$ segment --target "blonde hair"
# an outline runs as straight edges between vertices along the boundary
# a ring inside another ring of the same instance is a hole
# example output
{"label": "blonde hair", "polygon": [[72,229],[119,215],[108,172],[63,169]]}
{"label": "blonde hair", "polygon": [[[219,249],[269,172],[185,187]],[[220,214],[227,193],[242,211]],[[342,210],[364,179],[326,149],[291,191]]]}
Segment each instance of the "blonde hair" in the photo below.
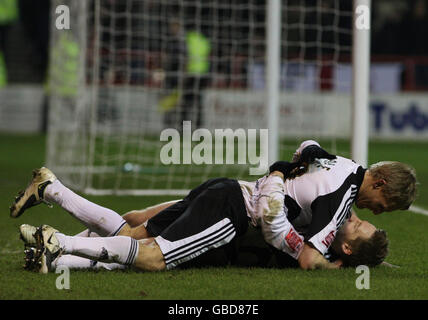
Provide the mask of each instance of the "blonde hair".
{"label": "blonde hair", "polygon": [[382,192],[386,200],[389,204],[389,208],[392,210],[407,210],[415,199],[417,194],[417,182],[415,169],[409,165],[396,161],[384,161],[373,164],[369,168],[369,174],[375,179],[382,179],[386,181],[386,184],[382,186]]}

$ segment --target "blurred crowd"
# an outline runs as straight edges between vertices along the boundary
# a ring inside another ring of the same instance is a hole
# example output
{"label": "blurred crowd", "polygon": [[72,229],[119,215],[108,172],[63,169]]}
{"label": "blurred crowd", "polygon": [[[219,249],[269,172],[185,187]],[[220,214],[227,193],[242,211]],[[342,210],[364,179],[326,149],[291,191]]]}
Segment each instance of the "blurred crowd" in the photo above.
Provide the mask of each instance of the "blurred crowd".
{"label": "blurred crowd", "polygon": [[425,0],[409,0],[405,1],[399,0],[380,1],[372,1],[374,15],[372,21],[372,54],[416,55],[428,56],[428,2]]}
{"label": "blurred crowd", "polygon": [[0,78],[3,78],[5,82],[13,83],[18,82],[43,82],[45,78],[48,64],[49,33],[50,19],[50,0],[0,0]]}
{"label": "blurred crowd", "polygon": [[[50,0],[0,0],[0,86],[7,82],[12,83],[27,82],[42,83],[45,79],[48,65],[50,13]],[[428,57],[428,0],[377,0],[372,2],[372,22],[371,49],[372,55],[378,55],[417,56]],[[206,1],[211,4],[208,9],[206,18],[202,6],[195,5],[194,8],[202,8],[199,28],[213,44],[222,42],[221,46],[212,46],[211,54],[219,58],[219,68],[222,68],[221,57],[227,57],[232,50],[247,52],[246,42],[239,38],[242,34],[249,33],[248,26],[239,23],[240,19],[249,18],[231,14],[226,8],[230,0]],[[284,1],[290,10],[282,17],[288,21],[289,28],[283,28],[283,35],[290,45],[283,45],[283,55],[287,57],[293,54],[293,39],[299,44],[298,31],[293,29],[292,24],[294,18],[298,19],[298,14],[293,18],[293,6],[305,6],[309,8],[319,6],[320,0],[290,0]],[[263,54],[265,13],[261,10],[253,10],[251,19],[255,27],[251,31],[252,42],[260,43],[259,51]],[[335,36],[328,32],[328,26],[331,22],[327,13],[320,22],[327,27],[320,37],[318,31],[309,29],[304,36],[309,44],[311,37],[325,44],[321,48],[329,48],[328,44]],[[338,2],[342,6],[349,7],[353,1],[322,0],[321,3],[328,13],[328,8],[336,8]],[[124,1],[102,0],[101,5],[117,11],[123,10]],[[349,26],[351,20],[351,16],[344,16],[343,21],[339,21],[339,28]],[[310,25],[310,21],[316,21],[320,16],[311,16],[309,9],[304,23]],[[266,0],[251,0],[251,5],[263,7]],[[418,69],[422,76],[428,83],[428,75],[424,78],[423,74],[427,73],[428,62],[425,66]],[[249,4],[247,0],[237,0],[232,3],[237,7],[243,4]],[[341,44],[350,45],[349,37],[344,34]],[[215,5],[218,9],[215,14],[209,12]],[[120,18],[114,26],[120,29],[121,25]],[[111,24],[107,16],[101,23]],[[311,53],[310,43],[304,53]],[[152,43],[148,46],[156,50],[156,43]],[[159,28],[156,24],[144,28]],[[122,28],[128,27],[126,22],[122,22]],[[156,7],[156,1],[146,0],[151,3]],[[135,7],[132,12],[136,12],[141,8]],[[214,22],[216,26],[215,30],[210,27]],[[132,50],[139,50],[138,46],[133,46]],[[189,7],[192,0],[185,1]],[[137,5],[137,1],[132,1],[132,6]],[[136,39],[134,43],[138,43],[138,34]],[[216,22],[212,19],[222,20]],[[173,49],[176,44],[171,44]]]}

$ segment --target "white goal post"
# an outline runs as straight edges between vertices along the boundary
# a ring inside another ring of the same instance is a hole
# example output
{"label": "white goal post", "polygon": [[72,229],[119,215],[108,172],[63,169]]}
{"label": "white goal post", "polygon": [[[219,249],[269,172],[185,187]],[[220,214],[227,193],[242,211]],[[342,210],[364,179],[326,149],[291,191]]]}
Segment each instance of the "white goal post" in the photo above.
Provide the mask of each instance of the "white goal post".
{"label": "white goal post", "polygon": [[[352,96],[352,158],[366,168],[368,163],[369,118],[369,80],[370,58],[370,24],[371,0],[354,0],[353,9],[354,14],[353,25],[353,46],[352,57],[353,73]],[[357,14],[365,14],[365,28],[358,27],[357,19]]]}
{"label": "white goal post", "polygon": [[[368,120],[368,106],[369,30],[362,32],[353,28],[356,5],[364,5],[370,9],[370,0],[354,0],[354,7],[350,1],[332,0],[125,0],[121,1],[95,0],[88,1],[52,0],[52,17],[49,80],[49,110],[46,163],[67,185],[86,193],[98,195],[182,195],[208,178],[224,176],[249,180],[259,178],[248,173],[257,165],[249,156],[261,159],[267,149],[269,164],[278,159],[288,159],[303,139],[318,139],[327,150],[354,158],[363,164],[367,162]],[[58,29],[55,23],[58,14],[54,11],[60,4],[70,8],[70,29]],[[232,140],[223,139],[216,150],[216,130],[232,130]],[[269,140],[266,148],[262,135],[267,128]],[[173,141],[178,142],[178,149],[171,148]],[[256,139],[250,139],[251,132],[256,132]],[[190,121],[191,129],[189,133],[186,121]],[[350,141],[353,150],[347,150]]]}

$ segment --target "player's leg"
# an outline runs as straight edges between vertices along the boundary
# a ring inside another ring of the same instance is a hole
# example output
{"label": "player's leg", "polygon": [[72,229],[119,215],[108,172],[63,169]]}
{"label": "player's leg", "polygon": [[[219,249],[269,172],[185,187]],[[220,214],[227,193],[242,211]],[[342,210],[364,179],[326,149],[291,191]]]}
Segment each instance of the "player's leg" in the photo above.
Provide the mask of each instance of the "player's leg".
{"label": "player's leg", "polygon": [[[56,233],[56,238],[62,249],[66,253],[86,257],[97,261],[112,262],[123,264],[131,264],[140,269],[150,271],[170,269],[199,256],[209,250],[223,246],[231,242],[236,236],[245,232],[248,222],[240,188],[236,181],[224,179],[222,181],[214,182],[191,200],[189,205],[186,205],[186,210],[182,213],[153,241],[149,239],[140,240],[136,247],[135,240],[129,237],[121,236],[102,238],[87,238],[71,237]],[[150,219],[148,226],[151,230],[156,230],[155,222],[164,223],[163,219]],[[160,218],[164,215],[160,213]]]}
{"label": "player's leg", "polygon": [[153,238],[145,239],[138,241],[129,237],[122,236],[98,238],[83,238],[66,236],[58,232],[56,236],[63,251],[66,255],[61,257],[55,262],[54,267],[64,264],[69,266],[80,267],[85,266],[92,269],[103,268],[108,270],[123,269],[132,266],[144,271],[157,271],[166,269],[162,253]]}
{"label": "player's leg", "polygon": [[[127,268],[126,266],[115,263],[106,263],[93,260],[81,257],[68,254],[62,254],[56,259],[52,263],[51,267],[54,271],[57,267],[65,266],[70,269],[104,269],[108,270],[123,269]],[[75,235],[77,237],[99,237],[98,233],[92,232],[88,229],[85,230]]]}
{"label": "player's leg", "polygon": [[101,235],[99,235],[95,232],[92,231],[88,229],[85,229],[85,230],[77,234],[75,234],[75,236],[82,237],[98,237]]}
{"label": "player's leg", "polygon": [[136,210],[129,212],[122,217],[127,221],[127,225],[126,225],[119,231],[118,235],[129,236],[135,239],[143,239],[151,237],[146,228],[147,221],[155,216],[159,213],[169,208],[167,215],[169,216],[169,219],[175,219],[172,215],[176,216],[176,211],[179,215],[183,210],[179,209],[178,212],[176,207],[180,208],[183,207],[179,204],[176,204],[181,200],[175,200],[173,201],[166,202],[141,210]]}
{"label": "player's leg", "polygon": [[[210,186],[224,179],[210,179],[194,189],[182,200],[175,200],[163,203],[144,209],[131,211],[122,216],[127,223],[127,224],[123,226],[117,235],[128,236],[138,240],[154,236],[148,232],[146,228],[147,222],[150,219],[155,217],[156,234],[159,234],[161,230],[165,229],[173,222],[180,217],[187,208],[189,204],[193,199]],[[86,230],[78,236],[97,236],[97,234],[90,230]]]}
{"label": "player's leg", "polygon": [[[246,213],[245,205],[239,185],[236,181],[227,179],[217,179],[210,182],[208,188],[202,188],[202,192],[197,193],[195,197],[191,197],[190,202],[183,214],[165,229],[157,225],[159,215],[148,221],[147,228],[148,232],[155,237],[155,240],[160,249],[164,258],[167,269],[171,269],[196,258],[210,250],[228,245],[234,241],[235,237],[244,234],[248,226],[248,219]],[[223,264],[229,264],[233,258],[234,250],[230,251]]]}
{"label": "player's leg", "polygon": [[51,262],[50,270],[54,271],[58,268],[66,266],[69,269],[87,269],[96,270],[103,269],[111,271],[112,270],[125,269],[129,267],[116,263],[109,263],[101,262],[69,254],[65,254],[58,257],[58,258]]}
{"label": "player's leg", "polygon": [[[166,202],[144,209],[131,211],[122,216],[132,228],[127,228],[126,224],[121,230],[118,235],[129,236],[137,240],[147,238],[149,237],[145,228],[145,222],[163,210],[178,202],[180,200],[175,200],[173,201]],[[54,261],[52,263],[52,268],[55,269],[60,266],[66,266],[71,269],[105,269],[110,270],[127,268],[125,266],[115,263],[105,263],[69,254],[63,254]],[[87,229],[74,236],[78,237],[98,237],[100,236],[96,233]]]}
{"label": "player's leg", "polygon": [[83,238],[66,236],[60,233],[55,233],[56,237],[64,253],[70,255],[81,257],[104,263],[103,266],[108,268],[108,264],[113,264],[115,269],[120,268],[116,265],[122,265],[123,267],[132,266],[144,271],[159,271],[165,269],[165,264],[162,252],[157,244],[153,240],[153,238],[145,239],[138,241],[129,237],[121,236],[98,238]]}
{"label": "player's leg", "polygon": [[180,201],[181,200],[171,200],[173,201],[164,202],[144,209],[138,210],[133,210],[124,214],[122,217],[126,220],[129,226],[134,227],[138,227],[157,214],[161,211]]}
{"label": "player's leg", "polygon": [[145,226],[143,224],[137,227],[133,228],[126,224],[121,229],[117,234],[119,236],[127,236],[138,240],[150,237],[150,236],[147,231]]}
{"label": "player's leg", "polygon": [[[111,262],[122,264],[133,264],[137,267],[144,270],[163,270],[166,266],[163,253],[167,252],[169,256],[169,268],[173,267],[197,256],[212,248],[218,247],[230,242],[243,226],[248,224],[245,212],[245,208],[239,186],[236,182],[234,188],[225,188],[220,182],[228,179],[216,179],[208,181],[192,191],[184,200],[177,203],[168,208],[151,220],[151,233],[157,230],[169,230],[158,237],[156,242],[135,244],[135,240],[124,236],[100,238],[74,237],[66,236],[49,227],[39,228],[38,239],[43,249],[40,256],[46,260],[44,270],[51,268],[51,262],[60,252],[88,258],[98,261]],[[27,244],[31,241],[35,242],[33,229],[26,233],[21,226],[21,235]],[[195,228],[189,228],[193,220],[193,216],[197,218]],[[54,242],[55,246],[44,242],[47,237]],[[237,221],[236,216],[238,210],[242,221]],[[227,217],[224,217],[215,213],[222,213]],[[189,232],[194,234],[187,236]],[[214,211],[211,215],[210,209]],[[195,233],[196,229],[201,231]],[[162,243],[163,251],[160,244]],[[188,214],[184,214],[187,210]]]}
{"label": "player's leg", "polygon": [[152,253],[156,251],[156,246],[146,249],[143,248],[139,255],[139,246],[144,247],[146,244],[139,244],[137,240],[125,236],[105,237],[97,237],[93,238],[81,237],[67,236],[59,232],[50,226],[44,225],[38,228],[28,225],[21,225],[20,230],[21,238],[24,242],[27,248],[32,247],[26,250],[27,260],[26,268],[45,273],[53,269],[53,262],[62,254],[73,255],[97,261],[108,263],[115,263],[126,266],[130,266],[135,264],[138,256],[143,257],[146,261],[143,263],[139,262],[137,267],[144,268],[146,265],[149,271],[153,267],[159,267],[159,263],[153,263],[149,260],[157,257]]}
{"label": "player's leg", "polygon": [[55,180],[54,182],[46,187],[44,194],[45,199],[59,205],[86,226],[90,230],[96,233],[102,237],[107,236],[115,236],[126,224],[126,222],[119,214],[112,210],[96,204],[78,195],[68,188],[63,185],[59,180]]}
{"label": "player's leg", "polygon": [[138,240],[139,244],[138,254],[133,265],[135,267],[141,270],[148,271],[158,271],[165,270],[166,268],[165,260],[162,252],[159,246],[153,238],[146,239]]}
{"label": "player's leg", "polygon": [[[74,255],[68,254],[63,254],[51,262],[51,268],[49,269],[56,270],[56,268],[65,266],[70,269],[90,269],[95,270],[102,269],[109,270],[126,269],[127,266],[116,263],[107,263],[94,260]],[[75,237],[87,237],[85,238],[94,237],[99,237],[99,235],[94,232],[92,232],[88,229],[87,229],[75,235]],[[30,255],[34,255],[34,253],[29,253]]]}
{"label": "player's leg", "polygon": [[25,191],[20,193],[9,210],[12,217],[18,217],[27,209],[42,202],[52,202],[59,205],[80,221],[89,229],[95,232],[101,236],[113,236],[117,234],[124,225],[126,225],[126,221],[118,214],[112,210],[93,203],[75,193],[63,185],[49,169],[45,168],[34,170],[32,180],[27,187]]}
{"label": "player's leg", "polygon": [[[117,235],[129,236],[137,240],[147,238],[149,237],[145,228],[147,220],[151,218],[156,215],[163,210],[168,208],[177,203],[180,200],[175,200],[166,202],[140,210],[134,210],[127,213],[122,216],[122,217],[127,223],[129,227],[125,225],[120,231]],[[100,237],[97,233],[92,231],[87,229],[74,236],[89,237]]]}
{"label": "player's leg", "polygon": [[138,249],[138,245],[137,240],[124,236],[108,237],[90,238],[67,236],[61,233],[56,233],[55,235],[64,254],[70,254],[98,261],[112,263],[117,263],[125,265],[130,265],[134,262]]}

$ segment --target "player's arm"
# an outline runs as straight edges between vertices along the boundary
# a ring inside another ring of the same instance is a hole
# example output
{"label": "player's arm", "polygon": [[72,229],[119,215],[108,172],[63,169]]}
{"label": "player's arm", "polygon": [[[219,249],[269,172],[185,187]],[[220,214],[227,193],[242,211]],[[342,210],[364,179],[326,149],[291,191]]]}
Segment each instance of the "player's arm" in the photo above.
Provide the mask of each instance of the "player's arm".
{"label": "player's arm", "polygon": [[284,176],[284,178],[293,178],[299,176],[303,174],[307,171],[310,164],[314,163],[315,159],[330,159],[328,160],[336,159],[336,156],[329,153],[323,149],[321,147],[316,141],[308,140],[301,143],[299,147],[293,155],[292,162],[284,161],[277,161],[270,166],[269,171],[271,173],[275,171],[281,172]]}
{"label": "player's arm", "polygon": [[338,260],[332,263],[325,259],[323,255],[309,243],[305,243],[302,251],[298,259],[299,266],[304,270],[323,269],[337,269],[341,267],[342,261]]}
{"label": "player's arm", "polygon": [[276,248],[290,255],[294,258],[298,260],[299,266],[304,270],[309,270],[321,268],[324,269],[339,269],[342,263],[338,261],[331,263],[309,242],[305,243],[303,237],[297,233],[297,232],[288,220],[285,214],[283,200],[284,196],[283,183],[283,176],[281,172],[275,172],[271,173],[266,182],[261,188],[261,194],[265,196],[259,200],[259,210],[263,211],[262,222],[262,232],[266,242],[272,245]]}
{"label": "player's arm", "polygon": [[313,163],[316,158],[323,158],[332,160],[336,158],[336,156],[329,153],[322,148],[319,143],[313,140],[307,140],[301,143],[301,144],[294,154],[293,153],[292,162],[295,163],[308,164]]}
{"label": "player's arm", "polygon": [[311,243],[304,243],[304,239],[294,228],[288,220],[285,214],[284,207],[283,174],[275,171],[271,173],[266,182],[261,188],[261,193],[263,196],[259,201],[260,210],[263,212],[262,221],[262,232],[266,242],[278,249],[290,255],[294,258],[298,260],[299,266],[304,270],[309,270],[321,268],[324,269],[336,269],[340,267],[341,262],[330,263]]}
{"label": "player's arm", "polygon": [[349,203],[350,195],[346,190],[338,190],[336,192],[321,196],[314,200],[311,205],[312,215],[312,219],[305,235],[305,239],[308,246],[305,246],[302,258],[299,262],[302,268],[306,269],[323,268],[336,268],[341,266],[341,260],[331,264],[324,257],[332,243],[336,237],[338,229],[341,225],[338,221],[343,222],[350,213],[342,204]]}
{"label": "player's arm", "polygon": [[[340,268],[341,264],[342,264],[340,260],[336,261],[337,262],[332,263],[325,259],[323,255],[316,249],[314,247],[311,243],[304,243],[302,248],[298,256],[299,265],[303,270],[322,269],[336,269]],[[271,175],[280,177],[284,180],[282,173],[275,171]],[[285,216],[285,218],[289,224],[288,219]]]}
{"label": "player's arm", "polygon": [[257,209],[260,219],[261,230],[265,241],[277,249],[284,252],[297,259],[303,247],[303,238],[294,228],[287,218],[284,206],[284,178],[281,172],[273,171],[267,178],[260,187],[260,196],[257,205]]}
{"label": "player's arm", "polygon": [[313,140],[305,140],[307,141],[303,141],[294,153],[292,158],[292,162],[297,162],[300,160],[300,156],[303,150],[307,147],[313,145],[320,147],[320,144],[317,142]]}

